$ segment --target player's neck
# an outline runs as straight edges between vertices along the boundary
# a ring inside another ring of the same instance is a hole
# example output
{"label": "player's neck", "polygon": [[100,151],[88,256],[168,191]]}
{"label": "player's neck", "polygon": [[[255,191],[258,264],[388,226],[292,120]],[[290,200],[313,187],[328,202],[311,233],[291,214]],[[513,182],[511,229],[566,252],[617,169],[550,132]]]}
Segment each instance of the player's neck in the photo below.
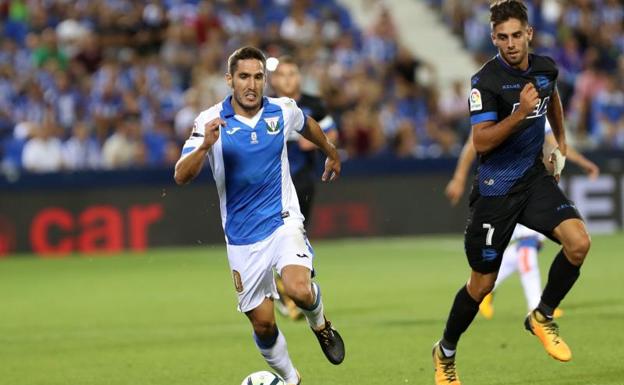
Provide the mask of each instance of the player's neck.
{"label": "player's neck", "polygon": [[529,67],[529,60],[528,55],[527,55],[520,64],[516,66],[516,69],[523,71],[527,71]]}
{"label": "player's neck", "polygon": [[234,111],[236,115],[239,115],[250,119],[254,117],[262,107],[262,103],[260,104],[256,107],[250,109],[244,107],[238,103],[236,101],[233,97],[231,103]]}
{"label": "player's neck", "polygon": [[498,55],[505,64],[511,68],[515,69],[516,70],[524,72],[529,69],[529,67],[531,64],[529,60],[529,54],[527,53],[520,63],[517,64],[513,64],[509,63],[503,54]]}
{"label": "player's neck", "polygon": [[502,54],[499,54],[500,59],[509,67],[514,69],[520,71],[524,72],[527,71],[530,65],[529,57],[528,53],[525,57],[521,62],[515,65],[510,64],[505,58]]}

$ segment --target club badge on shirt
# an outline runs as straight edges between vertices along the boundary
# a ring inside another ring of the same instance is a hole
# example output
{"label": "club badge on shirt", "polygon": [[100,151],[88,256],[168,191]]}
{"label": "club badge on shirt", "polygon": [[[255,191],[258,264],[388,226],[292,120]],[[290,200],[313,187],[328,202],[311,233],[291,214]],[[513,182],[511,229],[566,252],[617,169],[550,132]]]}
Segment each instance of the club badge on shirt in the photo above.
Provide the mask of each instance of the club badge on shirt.
{"label": "club badge on shirt", "polygon": [[279,117],[267,117],[269,118],[264,118],[264,120],[267,126],[267,134],[271,135],[275,135],[279,133],[280,132],[279,121]]}

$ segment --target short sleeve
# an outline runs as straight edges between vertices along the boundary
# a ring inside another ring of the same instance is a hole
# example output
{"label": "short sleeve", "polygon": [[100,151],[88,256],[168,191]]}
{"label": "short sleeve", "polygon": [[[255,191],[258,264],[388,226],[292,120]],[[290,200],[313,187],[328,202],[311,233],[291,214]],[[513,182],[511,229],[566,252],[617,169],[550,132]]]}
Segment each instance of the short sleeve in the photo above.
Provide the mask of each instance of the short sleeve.
{"label": "short sleeve", "polygon": [[544,56],[544,58],[548,63],[550,67],[549,69],[550,75],[550,80],[556,82],[557,78],[558,80],[559,71],[558,67],[556,63],[552,58],[548,56]]}
{"label": "short sleeve", "polygon": [[471,125],[473,125],[487,121],[498,121],[498,108],[496,95],[481,83],[473,78],[473,86],[470,92],[469,99],[469,105]]}
{"label": "short sleeve", "polygon": [[296,131],[294,132],[300,133],[303,131],[305,124],[306,117],[302,110],[299,108],[294,100],[287,98],[283,106],[283,110],[285,122],[284,122],[286,129],[286,135],[291,132]]}
{"label": "short sleeve", "polygon": [[185,157],[192,152],[202,144],[204,139],[205,128],[204,127],[207,122],[206,115],[202,113],[195,119],[192,131],[189,137],[185,142],[181,154],[181,158]]}

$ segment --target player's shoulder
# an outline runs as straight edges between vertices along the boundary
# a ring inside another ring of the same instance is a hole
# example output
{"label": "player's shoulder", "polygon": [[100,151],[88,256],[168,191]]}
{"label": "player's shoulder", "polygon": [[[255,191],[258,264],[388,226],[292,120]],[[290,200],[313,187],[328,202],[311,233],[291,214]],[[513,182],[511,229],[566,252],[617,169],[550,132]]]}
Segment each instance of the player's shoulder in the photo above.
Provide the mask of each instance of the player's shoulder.
{"label": "player's shoulder", "polygon": [[[291,98],[287,97],[268,97],[268,106],[265,107],[265,111],[270,111],[270,107],[280,109],[282,113],[286,116],[293,116],[296,112],[300,110],[295,100]],[[266,108],[269,107],[269,109]]]}
{"label": "player's shoulder", "polygon": [[203,133],[204,125],[210,121],[219,117],[223,108],[222,102],[214,105],[200,112],[195,119],[194,123],[193,132]]}
{"label": "player's shoulder", "polygon": [[532,67],[533,71],[557,71],[557,66],[555,60],[550,57],[545,55],[531,54],[531,59]]}
{"label": "player's shoulder", "polygon": [[496,62],[496,56],[482,65],[480,69],[471,76],[471,85],[474,87],[478,85],[482,86],[486,86],[497,78],[497,74],[499,70],[499,67]]}
{"label": "player's shoulder", "polygon": [[297,105],[296,101],[291,98],[287,97],[267,97],[269,104],[272,104],[278,106],[283,110],[295,108],[297,107]]}

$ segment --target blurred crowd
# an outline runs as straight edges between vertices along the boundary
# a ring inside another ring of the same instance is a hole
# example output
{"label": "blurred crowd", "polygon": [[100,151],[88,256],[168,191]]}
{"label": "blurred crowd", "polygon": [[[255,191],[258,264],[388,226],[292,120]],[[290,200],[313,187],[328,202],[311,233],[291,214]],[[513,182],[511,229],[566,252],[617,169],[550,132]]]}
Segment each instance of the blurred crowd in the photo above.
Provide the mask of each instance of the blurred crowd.
{"label": "blurred crowd", "polygon": [[[466,80],[458,81],[446,98],[440,98],[433,66],[421,60],[403,46],[390,13],[378,1],[371,11],[376,15],[370,25],[355,27],[347,10],[334,0],[0,0],[0,155],[2,170],[24,169],[32,172],[153,167],[169,167],[175,163],[198,113],[223,99],[229,91],[223,78],[227,56],[239,46],[253,44],[275,58],[286,53],[297,58],[304,75],[303,90],[321,96],[339,128],[339,145],[347,158],[392,154],[402,157],[434,157],[457,154],[469,130],[466,102]],[[538,29],[535,50],[554,56],[561,68],[560,89],[571,125],[584,145],[624,148],[624,95],[622,86],[624,35],[622,31],[624,7],[615,0],[580,0],[561,2],[554,0],[531,0],[531,18]],[[467,47],[481,62],[494,54],[489,37],[488,0],[429,0],[456,33],[464,37]]]}
{"label": "blurred crowd", "polygon": [[[181,145],[188,136],[194,117],[202,110],[223,99],[228,92],[223,76],[227,57],[237,47],[248,44],[260,47],[270,56],[289,54],[297,58],[305,75],[302,89],[322,96],[339,127],[341,148],[348,157],[393,153],[403,156],[437,156],[458,151],[458,135],[449,127],[458,119],[452,106],[447,103],[445,113],[440,112],[435,87],[419,81],[417,74],[428,67],[402,47],[391,16],[381,8],[374,23],[360,30],[352,23],[349,13],[333,0],[149,0],[141,1],[119,0],[0,0],[0,147],[3,169],[25,169],[33,172],[171,166],[178,158]],[[465,111],[465,98],[462,94],[461,109]]]}
{"label": "blurred crowd", "polygon": [[[535,30],[533,49],[538,53],[550,56],[557,62],[560,72],[558,85],[566,113],[567,127],[571,132],[581,148],[624,149],[624,1],[618,0],[525,0],[529,10],[529,19]],[[478,61],[483,62],[496,53],[490,41],[489,10],[490,0],[428,0],[441,11],[444,19],[456,34],[462,37],[466,47],[473,53]]]}

